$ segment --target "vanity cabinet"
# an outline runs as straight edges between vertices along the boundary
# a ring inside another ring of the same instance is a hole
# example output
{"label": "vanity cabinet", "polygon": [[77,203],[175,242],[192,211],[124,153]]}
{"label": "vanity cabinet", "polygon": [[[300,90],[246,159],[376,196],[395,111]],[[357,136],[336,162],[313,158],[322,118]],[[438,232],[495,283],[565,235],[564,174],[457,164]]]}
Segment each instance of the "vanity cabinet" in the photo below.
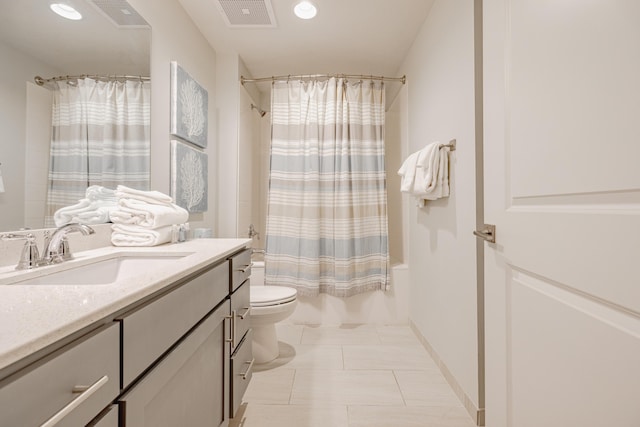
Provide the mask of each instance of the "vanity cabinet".
{"label": "vanity cabinet", "polygon": [[223,262],[176,288],[172,289],[140,308],[120,316],[118,320],[122,323],[122,352],[123,356],[122,369],[122,389],[127,388],[130,384],[136,378],[221,302],[228,296],[229,268],[227,263]]}
{"label": "vanity cabinet", "polygon": [[228,387],[230,363],[230,320],[231,304],[228,298],[229,269],[228,262],[223,262],[136,310],[124,315],[119,319],[122,325],[122,341],[123,389],[130,387],[119,399],[121,426],[151,426],[155,427],[184,425],[203,426],[227,426],[229,418]]}
{"label": "vanity cabinet", "polygon": [[86,425],[114,400],[119,394],[120,357],[119,346],[119,326],[112,323],[65,346],[13,376],[5,379],[0,384],[0,426],[5,427],[28,426],[69,426],[73,427]]}
{"label": "vanity cabinet", "polygon": [[242,250],[228,258],[220,257],[202,269],[122,308],[96,323],[95,329],[5,378],[0,379],[0,427],[60,426],[137,427],[211,426],[226,427],[238,408],[252,373],[249,287],[250,251]]}
{"label": "vanity cabinet", "polygon": [[88,427],[119,427],[119,414],[117,405],[110,405],[99,415],[86,426]]}
{"label": "vanity cabinet", "polygon": [[231,357],[230,378],[229,382],[230,410],[232,419],[241,405],[243,396],[251,379],[254,361],[252,354],[252,335],[250,327],[250,281],[249,277],[251,273],[251,250],[247,249],[230,258],[230,290],[232,329],[232,339],[230,345]]}
{"label": "vanity cabinet", "polygon": [[226,322],[230,308],[229,301],[227,300],[211,313],[183,340],[147,374],[120,398],[121,426],[150,427],[201,426],[228,426],[228,394],[229,346],[225,343],[228,336]]}

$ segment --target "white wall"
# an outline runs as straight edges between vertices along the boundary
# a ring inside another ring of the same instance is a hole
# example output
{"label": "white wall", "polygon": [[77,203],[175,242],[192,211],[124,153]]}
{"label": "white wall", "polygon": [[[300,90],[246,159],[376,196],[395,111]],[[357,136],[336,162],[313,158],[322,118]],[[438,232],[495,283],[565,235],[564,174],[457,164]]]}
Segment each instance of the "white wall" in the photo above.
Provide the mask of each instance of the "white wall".
{"label": "white wall", "polygon": [[51,129],[51,117],[53,98],[50,90],[28,81],[26,85],[27,99],[25,135],[25,159],[24,226],[33,229],[43,228],[44,224],[43,220],[46,210],[47,188],[50,153]]}
{"label": "white wall", "polygon": [[410,318],[417,329],[432,348],[476,407],[479,399],[478,384],[476,272],[476,243],[472,234],[476,224],[475,190],[474,73],[474,0],[436,0],[399,73],[407,75],[407,85],[396,101],[407,126],[406,134],[402,136],[408,149],[406,154],[418,150],[433,141],[447,142],[451,139],[457,139],[458,149],[450,155],[450,176],[451,194],[449,198],[426,202],[426,207],[419,208],[405,195],[407,237],[410,290]]}
{"label": "white wall", "polygon": [[240,91],[239,120],[239,139],[238,178],[238,237],[247,237],[250,224],[254,225],[262,239],[264,231],[260,229],[259,186],[259,179],[253,179],[259,176],[260,144],[259,130],[260,126],[260,115],[250,107],[253,101],[246,90],[243,87]]}
{"label": "white wall", "polygon": [[145,18],[152,28],[151,55],[151,188],[169,194],[170,190],[170,143],[171,139],[169,131],[170,103],[170,62],[175,60],[201,85],[208,91],[209,102],[208,115],[209,124],[208,133],[209,137],[208,146],[204,151],[208,154],[208,192],[208,211],[204,213],[192,214],[190,220],[192,228],[201,227],[215,228],[218,208],[217,185],[218,140],[216,124],[217,115],[216,104],[216,54],[195,26],[180,4],[178,0],[129,0],[130,4]]}
{"label": "white wall", "polygon": [[[0,143],[0,160],[5,192],[0,194],[0,231],[15,230],[27,226],[25,222],[25,185],[29,170],[25,167],[27,132],[26,120],[27,108],[27,88],[35,75],[57,75],[57,70],[0,42],[0,54],[3,64],[11,64],[11,66],[0,66],[0,128],[2,132],[2,139]],[[45,181],[40,184],[43,189],[46,185],[46,176]],[[46,124],[41,127],[46,129]]]}

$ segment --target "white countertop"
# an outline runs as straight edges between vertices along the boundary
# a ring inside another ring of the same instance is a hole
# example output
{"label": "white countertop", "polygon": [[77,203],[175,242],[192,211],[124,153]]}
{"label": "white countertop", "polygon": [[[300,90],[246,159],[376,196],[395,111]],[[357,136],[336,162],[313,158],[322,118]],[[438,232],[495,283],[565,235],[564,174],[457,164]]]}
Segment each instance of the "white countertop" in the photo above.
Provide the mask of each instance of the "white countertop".
{"label": "white countertop", "polygon": [[[105,319],[114,314],[215,261],[220,260],[251,243],[249,239],[195,239],[187,242],[150,247],[107,247],[75,253],[75,259],[52,266],[40,267],[29,271],[16,272],[13,266],[0,268],[0,373],[5,368],[73,334]],[[102,285],[22,285],[17,281],[50,274],[74,266],[78,266],[119,255],[132,255],[141,253],[146,254],[187,255],[182,258],[165,263],[159,261],[153,270],[140,271],[114,283]]]}

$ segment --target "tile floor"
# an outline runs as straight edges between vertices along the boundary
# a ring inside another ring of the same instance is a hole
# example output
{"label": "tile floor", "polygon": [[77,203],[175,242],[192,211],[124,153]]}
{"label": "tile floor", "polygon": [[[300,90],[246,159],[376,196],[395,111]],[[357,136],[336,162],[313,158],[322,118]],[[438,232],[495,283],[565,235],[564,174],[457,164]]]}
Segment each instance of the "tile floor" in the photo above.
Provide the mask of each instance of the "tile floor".
{"label": "tile floor", "polygon": [[338,327],[320,327],[296,325],[278,325],[280,345],[280,357],[269,364],[255,366],[253,377],[245,395],[242,407],[230,426],[236,427],[474,427],[473,422],[426,351],[408,326],[345,325]]}

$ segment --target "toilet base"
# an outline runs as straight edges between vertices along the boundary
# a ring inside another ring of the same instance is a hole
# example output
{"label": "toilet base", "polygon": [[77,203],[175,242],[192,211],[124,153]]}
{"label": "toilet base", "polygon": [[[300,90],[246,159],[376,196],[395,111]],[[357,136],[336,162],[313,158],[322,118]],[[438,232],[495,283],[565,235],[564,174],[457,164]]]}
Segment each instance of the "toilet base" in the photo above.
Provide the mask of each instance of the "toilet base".
{"label": "toilet base", "polygon": [[275,324],[271,323],[271,324],[257,326],[252,324],[253,334],[253,341],[252,345],[253,357],[255,359],[255,363],[260,364],[267,363],[275,359],[279,356],[279,350]]}

